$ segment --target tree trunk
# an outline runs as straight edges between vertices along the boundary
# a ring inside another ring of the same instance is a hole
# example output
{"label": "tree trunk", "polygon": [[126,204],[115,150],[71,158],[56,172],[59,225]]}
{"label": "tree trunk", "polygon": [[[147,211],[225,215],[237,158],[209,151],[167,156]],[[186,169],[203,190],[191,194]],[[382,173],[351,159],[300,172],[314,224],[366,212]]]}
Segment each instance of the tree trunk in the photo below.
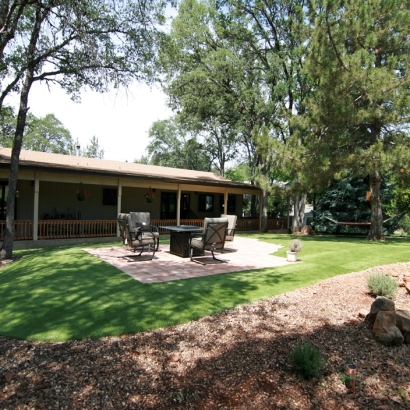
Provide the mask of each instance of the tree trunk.
{"label": "tree trunk", "polygon": [[304,194],[295,195],[294,200],[294,207],[293,228],[293,233],[296,233],[301,231],[303,227],[304,214],[307,195],[306,193],[302,193]]}
{"label": "tree trunk", "polygon": [[262,206],[261,223],[261,232],[265,233],[268,232],[268,192],[265,190],[263,190]]}
{"label": "tree trunk", "polygon": [[12,258],[14,233],[14,221],[15,217],[14,213],[15,205],[15,198],[17,186],[19,162],[19,158],[22,144],[28,108],[27,104],[29,92],[32,84],[32,72],[28,70],[23,84],[20,96],[20,106],[17,118],[16,130],[13,145],[11,156],[10,169],[8,188],[8,195],[6,213],[6,220],[3,244],[0,253],[0,260]]}
{"label": "tree trunk", "polygon": [[383,221],[382,204],[380,188],[381,188],[381,177],[379,171],[374,171],[370,176],[370,187],[371,197],[370,201],[371,209],[371,225],[367,240],[385,240],[383,233]]}

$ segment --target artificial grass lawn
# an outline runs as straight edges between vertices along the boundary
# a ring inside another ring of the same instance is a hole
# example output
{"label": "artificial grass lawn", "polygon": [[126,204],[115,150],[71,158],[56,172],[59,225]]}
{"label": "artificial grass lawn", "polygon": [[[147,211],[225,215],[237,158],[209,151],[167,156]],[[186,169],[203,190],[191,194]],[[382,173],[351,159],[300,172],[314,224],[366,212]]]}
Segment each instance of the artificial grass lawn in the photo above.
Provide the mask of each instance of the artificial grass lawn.
{"label": "artificial grass lawn", "polygon": [[[0,269],[0,335],[36,341],[57,341],[129,334],[183,323],[243,304],[266,298],[308,285],[336,275],[357,271],[378,265],[410,260],[410,240],[401,238],[390,238],[385,242],[365,242],[363,238],[321,237],[303,237],[304,247],[298,258],[303,262],[280,267],[218,275],[158,284],[144,285],[108,264],[82,250],[91,244],[17,251],[13,254],[23,258]],[[288,243],[293,237],[289,235],[255,234],[246,236],[272,243],[286,245],[276,255],[285,257]],[[100,244],[94,246],[113,246]]]}

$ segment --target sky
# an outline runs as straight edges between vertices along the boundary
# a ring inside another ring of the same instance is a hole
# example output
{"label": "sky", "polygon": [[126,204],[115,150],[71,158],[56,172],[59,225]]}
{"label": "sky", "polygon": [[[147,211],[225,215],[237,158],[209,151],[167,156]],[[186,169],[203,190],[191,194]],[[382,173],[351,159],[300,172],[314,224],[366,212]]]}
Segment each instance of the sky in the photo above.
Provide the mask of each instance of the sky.
{"label": "sky", "polygon": [[148,131],[153,122],[171,117],[172,113],[166,104],[166,97],[158,87],[149,87],[143,84],[135,84],[127,90],[123,89],[104,94],[88,91],[84,91],[81,95],[81,103],[73,102],[63,90],[56,86],[50,89],[39,83],[34,83],[29,95],[29,102],[30,112],[37,117],[43,117],[49,113],[53,113],[62,123],[65,128],[69,130],[74,141],[79,141],[81,148],[86,148],[93,136],[97,137],[100,148],[104,150],[104,159],[131,162],[146,154],[145,150],[149,141]]}

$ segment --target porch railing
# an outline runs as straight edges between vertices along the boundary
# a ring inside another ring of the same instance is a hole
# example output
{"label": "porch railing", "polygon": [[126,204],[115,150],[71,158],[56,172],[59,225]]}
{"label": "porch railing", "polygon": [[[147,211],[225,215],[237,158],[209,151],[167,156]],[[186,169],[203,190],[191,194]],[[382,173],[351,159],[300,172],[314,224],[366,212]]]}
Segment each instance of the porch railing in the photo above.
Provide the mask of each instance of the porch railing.
{"label": "porch railing", "polygon": [[[79,238],[106,237],[117,237],[117,220],[40,220],[38,228],[38,239],[56,239]],[[33,240],[33,221],[27,220],[19,220],[14,223],[15,231],[14,240]],[[255,231],[259,230],[259,218],[241,218],[237,220],[236,231]],[[278,219],[268,219],[268,230],[287,230],[287,218],[280,218]],[[162,228],[165,226],[176,226],[176,219],[160,220],[155,219],[151,221],[152,225],[158,226],[161,234],[166,234],[170,232]],[[188,225],[203,226],[204,219],[184,219],[180,221],[180,225]],[[4,239],[5,221],[0,221],[0,240]]]}

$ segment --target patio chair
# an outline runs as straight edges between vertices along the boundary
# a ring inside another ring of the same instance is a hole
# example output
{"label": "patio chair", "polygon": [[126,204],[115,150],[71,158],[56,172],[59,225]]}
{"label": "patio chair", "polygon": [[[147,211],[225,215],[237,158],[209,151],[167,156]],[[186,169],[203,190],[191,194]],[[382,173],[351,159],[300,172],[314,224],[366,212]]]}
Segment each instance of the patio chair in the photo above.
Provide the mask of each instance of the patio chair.
{"label": "patio chair", "polygon": [[[210,251],[214,260],[221,262],[228,262],[226,261],[215,257],[214,252],[218,250],[222,251],[225,241],[228,224],[228,218],[204,218],[204,229],[202,234],[192,233],[189,242],[189,252],[191,261],[205,265],[207,264],[199,260],[205,257],[205,251]],[[194,249],[200,252],[200,256],[194,256]]]}
{"label": "patio chair", "polygon": [[237,220],[237,216],[235,215],[231,215],[223,214],[222,213],[221,218],[227,218],[228,220],[228,224],[226,238],[225,240],[228,241],[233,241],[235,233]]}
{"label": "patio chair", "polygon": [[156,241],[156,249],[154,250],[158,251],[159,247],[159,230],[157,226],[155,226],[151,225],[150,220],[150,213],[148,212],[130,212],[131,217],[136,227],[141,227],[142,232],[149,232],[153,233]]}
{"label": "patio chair", "polygon": [[[136,252],[140,252],[136,255],[139,256],[145,251],[149,254],[152,252],[151,261],[155,254],[156,249],[157,241],[153,232],[145,230],[143,231],[140,226],[136,226],[130,214],[120,213],[117,219],[119,226],[120,232],[123,242],[123,244],[128,245],[129,250]],[[129,260],[127,256],[124,256],[125,259]]]}

